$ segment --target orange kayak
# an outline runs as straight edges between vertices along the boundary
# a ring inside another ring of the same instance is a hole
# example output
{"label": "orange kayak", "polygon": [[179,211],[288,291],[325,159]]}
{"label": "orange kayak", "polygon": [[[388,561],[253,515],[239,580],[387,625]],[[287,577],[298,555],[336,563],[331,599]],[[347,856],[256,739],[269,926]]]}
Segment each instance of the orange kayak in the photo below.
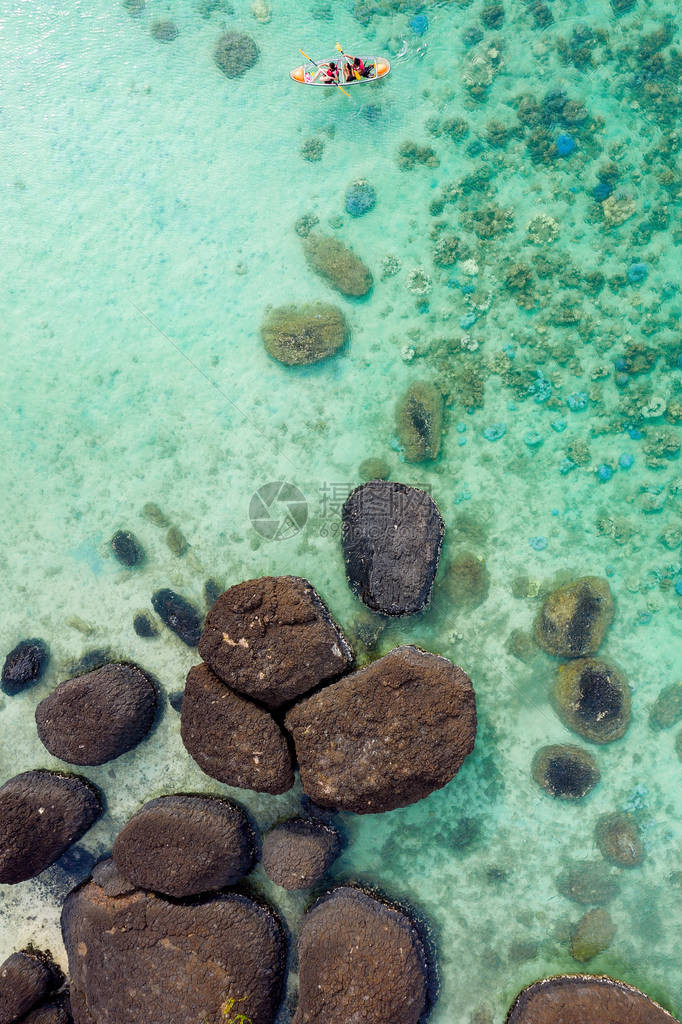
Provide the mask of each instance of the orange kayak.
{"label": "orange kayak", "polygon": [[[386,77],[390,70],[390,63],[387,58],[370,56],[372,57],[360,57],[370,73],[367,77],[358,79],[352,78],[347,82],[343,73],[339,75],[339,84],[346,88],[350,86],[367,83]],[[321,81],[321,77],[314,81],[313,76],[318,69],[313,65],[303,65],[294,69],[290,73],[291,79],[301,84],[335,88],[337,83]],[[327,60],[319,62],[320,67],[327,65],[333,60],[342,69],[346,62],[338,55]]]}

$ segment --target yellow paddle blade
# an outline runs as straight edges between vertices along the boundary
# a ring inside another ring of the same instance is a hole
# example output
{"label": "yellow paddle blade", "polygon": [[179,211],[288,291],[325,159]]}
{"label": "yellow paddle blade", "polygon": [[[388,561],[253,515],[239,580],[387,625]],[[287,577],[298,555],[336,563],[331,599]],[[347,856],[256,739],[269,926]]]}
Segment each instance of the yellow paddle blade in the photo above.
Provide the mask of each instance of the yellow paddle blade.
{"label": "yellow paddle blade", "polygon": [[305,52],[300,49],[299,51],[308,61],[316,66],[317,66],[316,62],[311,59]]}
{"label": "yellow paddle blade", "polygon": [[337,88],[339,88],[344,95],[345,95],[349,98],[352,98],[350,94],[340,85],[337,82]]}

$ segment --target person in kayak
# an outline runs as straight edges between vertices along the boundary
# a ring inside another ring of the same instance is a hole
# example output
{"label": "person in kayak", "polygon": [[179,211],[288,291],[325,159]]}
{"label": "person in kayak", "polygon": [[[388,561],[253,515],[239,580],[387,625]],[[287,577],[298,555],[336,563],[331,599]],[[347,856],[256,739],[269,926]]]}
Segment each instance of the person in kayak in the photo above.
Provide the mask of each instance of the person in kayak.
{"label": "person in kayak", "polygon": [[328,64],[321,64],[311,79],[312,83],[318,80],[318,78],[322,78],[323,84],[338,84],[339,73],[339,69],[335,62],[332,61]]}
{"label": "person in kayak", "polygon": [[346,82],[368,77],[371,72],[364,63],[360,57],[353,57],[347,54],[344,54],[347,60],[344,66],[344,73]]}

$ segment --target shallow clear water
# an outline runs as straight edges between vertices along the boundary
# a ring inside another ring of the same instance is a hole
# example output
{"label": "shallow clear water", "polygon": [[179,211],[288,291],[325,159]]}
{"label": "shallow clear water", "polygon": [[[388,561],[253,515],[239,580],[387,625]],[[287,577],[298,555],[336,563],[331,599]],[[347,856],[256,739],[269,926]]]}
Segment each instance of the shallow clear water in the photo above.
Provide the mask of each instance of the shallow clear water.
{"label": "shallow clear water", "polygon": [[[541,975],[575,970],[569,934],[584,910],[558,893],[556,878],[570,860],[600,860],[593,829],[600,813],[630,809],[638,820],[647,855],[640,869],[618,872],[620,890],[609,909],[617,930],[611,945],[585,966],[631,982],[682,1015],[682,899],[680,726],[655,733],[648,725],[649,708],[662,688],[682,678],[682,528],[679,168],[679,21],[673,1],[642,2],[618,16],[609,3],[504,1],[505,22],[483,30],[480,2],[425,4],[430,27],[420,38],[408,26],[416,8],[387,12],[345,3],[276,3],[267,24],[253,18],[248,0],[235,0],[235,14],[152,0],[138,18],[106,0],[66,4],[14,2],[0,9],[2,236],[2,401],[0,492],[4,495],[0,635],[2,655],[24,636],[44,636],[53,653],[46,677],[19,697],[0,697],[0,782],[31,767],[61,767],[38,742],[33,708],[88,650],[105,648],[154,672],[166,693],[178,690],[197,656],[166,631],[148,641],[133,633],[132,618],[159,586],[172,586],[200,605],[208,576],[226,585],[268,573],[308,576],[352,639],[361,607],[348,591],[338,537],[339,507],[369,456],[386,459],[392,478],[431,489],[449,529],[434,600],[427,614],[395,623],[380,636],[379,654],[409,640],[449,657],[471,674],[481,719],[476,749],[450,786],[409,808],[381,816],[341,816],[351,841],[333,876],[373,882],[429,919],[438,951],[441,990],[432,1021],[501,1021],[517,990]],[[624,738],[603,748],[584,744],[562,725],[548,702],[557,662],[523,644],[538,609],[537,593],[557,576],[608,575],[617,612],[600,655],[618,663],[632,686],[632,722]],[[142,800],[176,789],[227,790],[201,774],[181,747],[178,715],[168,706],[157,730],[132,753],[86,774],[106,791],[108,812],[78,846],[98,856]],[[342,306],[353,335],[342,354],[307,369],[290,370],[267,357],[258,332],[266,305],[322,299]],[[62,956],[57,902],[79,874],[59,868],[0,892],[0,960],[30,939]],[[307,268],[295,222],[308,213],[362,256],[376,277],[369,300],[343,300]],[[332,54],[337,39],[352,51],[388,53],[394,64],[388,81],[354,90],[353,98],[303,89],[287,79],[302,47],[315,58]],[[433,380],[446,394],[445,433],[437,461],[406,463],[396,434],[395,402],[413,380]],[[575,805],[552,800],[530,778],[534,750],[553,741],[591,746],[603,776],[597,789]],[[265,541],[248,520],[251,495],[262,485],[281,478],[299,486],[309,504],[306,525],[292,537]],[[448,561],[463,548],[486,560],[490,589],[477,608],[454,607],[442,584]],[[262,53],[257,68],[230,82],[214,66],[211,50],[224,25],[253,34]],[[278,798],[233,791],[264,827],[300,806],[300,789]],[[113,559],[108,541],[117,528],[132,529],[148,552],[144,568],[126,571]],[[153,500],[189,540],[189,552],[177,557],[141,509]],[[375,210],[355,219],[344,211],[345,189],[365,177],[378,192]],[[257,882],[295,927],[308,898],[280,894],[258,873]],[[466,250],[449,266],[433,264],[435,242],[453,232]],[[437,161],[401,169],[399,146],[433,147]],[[177,39],[158,43],[149,26],[163,16],[178,24]],[[304,160],[301,147],[311,138],[324,141],[324,162]],[[409,290],[415,268],[431,279],[426,297]],[[457,139],[443,125],[456,117],[468,122]],[[576,144],[564,158],[555,151],[561,133]],[[600,180],[612,183],[611,198],[592,194]],[[485,428],[502,423],[503,437],[487,441]],[[599,465],[615,471],[602,483]]]}

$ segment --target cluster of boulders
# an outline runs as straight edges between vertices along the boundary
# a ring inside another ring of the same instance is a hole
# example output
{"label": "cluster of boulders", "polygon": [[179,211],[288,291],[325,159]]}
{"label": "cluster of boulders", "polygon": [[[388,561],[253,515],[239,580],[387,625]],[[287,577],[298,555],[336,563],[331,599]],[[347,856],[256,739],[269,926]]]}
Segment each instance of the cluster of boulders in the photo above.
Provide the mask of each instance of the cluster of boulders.
{"label": "cluster of boulders", "polygon": [[[404,644],[355,671],[353,650],[313,586],[302,577],[286,576],[248,580],[217,594],[206,620],[175,591],[157,590],[151,603],[170,628],[204,660],[189,671],[179,707],[182,743],[205,774],[230,785],[276,795],[292,788],[296,767],[312,813],[276,823],[263,838],[240,805],[221,797],[183,793],[165,795],[144,804],[118,833],[112,851],[66,899],[61,919],[70,972],[69,992],[48,954],[29,949],[13,954],[0,969],[0,1024],[144,1024],[228,1021],[273,1024],[284,992],[288,958],[286,930],[276,909],[250,894],[243,882],[259,862],[272,882],[287,890],[312,890],[321,885],[343,849],[343,839],[324,809],[373,814],[414,803],[450,782],[475,744],[476,700],[468,675],[444,658]],[[293,1024],[419,1024],[434,997],[431,955],[416,921],[405,910],[356,885],[340,885],[318,898],[304,916],[298,939],[299,1000]],[[424,491],[374,479],[353,492],[344,506],[342,543],[349,585],[370,610],[387,617],[412,615],[428,606],[439,561],[445,526],[436,505]],[[606,581],[587,578],[548,594],[536,622],[536,639],[547,651],[572,660],[561,666],[554,697],[558,712],[568,726],[597,744],[617,739],[627,728],[630,692],[618,669],[594,657],[614,613]],[[151,732],[159,706],[158,684],[136,664],[111,661],[59,684],[35,709],[39,737],[51,754],[74,766],[101,765],[132,749]],[[0,883],[15,884],[52,866],[102,814],[103,796],[86,777],[35,769],[16,776],[0,787]],[[579,1004],[581,1020],[617,1024],[671,1023],[672,1018],[640,993],[618,982],[579,975],[546,980],[522,992],[509,1013],[508,1024],[554,1024]],[[619,886],[604,861],[570,865],[556,883],[561,893],[588,908],[572,933],[571,952],[581,962],[610,944],[614,925],[605,907]],[[534,760],[533,775],[551,795],[570,800],[584,796],[600,779],[595,761],[578,746],[543,747]],[[628,814],[605,814],[598,821],[594,839],[606,862],[631,869],[644,859],[636,821]],[[9,653],[2,674],[2,688],[12,696],[41,678],[49,655],[45,642],[31,638]],[[651,728],[665,728],[681,717],[679,691],[670,686],[651,709]],[[123,537],[117,558],[134,549]],[[474,566],[478,593],[483,566]]]}
{"label": "cluster of boulders", "polygon": [[[571,659],[560,665],[552,695],[552,702],[559,717],[567,727],[592,743],[605,744],[621,738],[626,732],[630,719],[630,690],[622,672],[609,662],[595,657],[613,619],[614,603],[608,581],[597,577],[584,577],[553,590],[545,597],[535,622],[534,635],[538,645],[554,657]],[[563,799],[579,799],[589,793],[601,778],[595,758],[585,749],[571,744],[555,744],[537,750],[532,767],[533,778],[551,795]]]}

